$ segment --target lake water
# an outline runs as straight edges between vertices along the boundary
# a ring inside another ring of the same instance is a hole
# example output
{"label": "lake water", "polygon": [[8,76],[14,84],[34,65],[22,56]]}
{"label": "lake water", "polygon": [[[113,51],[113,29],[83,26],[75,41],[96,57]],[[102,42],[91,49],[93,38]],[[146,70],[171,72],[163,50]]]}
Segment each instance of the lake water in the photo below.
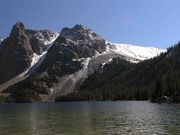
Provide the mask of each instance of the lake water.
{"label": "lake water", "polygon": [[154,134],[171,135],[180,134],[180,104],[155,104],[147,102],[141,101],[124,101],[112,102],[71,102],[49,103],[18,104],[8,104],[0,105],[0,135],[150,135]]}

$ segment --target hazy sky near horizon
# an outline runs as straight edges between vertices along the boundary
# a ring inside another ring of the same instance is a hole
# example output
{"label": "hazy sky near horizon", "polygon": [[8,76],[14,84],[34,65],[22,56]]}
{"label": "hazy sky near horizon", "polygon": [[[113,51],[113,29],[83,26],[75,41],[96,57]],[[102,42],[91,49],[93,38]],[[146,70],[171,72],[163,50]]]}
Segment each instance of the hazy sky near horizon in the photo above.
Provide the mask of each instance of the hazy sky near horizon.
{"label": "hazy sky near horizon", "polygon": [[18,21],[24,22],[26,28],[39,29],[50,29],[54,31],[60,31],[64,27],[72,27],[77,24],[81,24],[90,28],[95,32],[107,40],[111,42],[120,43],[125,43],[138,45],[145,46],[153,46],[161,48],[165,48],[170,46],[176,43],[180,40],[180,0],[0,0],[0,38],[4,38],[8,36],[11,30],[12,26]]}

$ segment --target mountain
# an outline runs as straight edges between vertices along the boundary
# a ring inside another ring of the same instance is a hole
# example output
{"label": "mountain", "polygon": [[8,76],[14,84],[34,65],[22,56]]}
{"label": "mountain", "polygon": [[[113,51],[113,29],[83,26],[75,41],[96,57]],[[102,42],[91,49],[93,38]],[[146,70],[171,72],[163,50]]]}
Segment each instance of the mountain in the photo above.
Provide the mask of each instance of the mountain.
{"label": "mountain", "polygon": [[101,68],[92,74],[82,83],[80,87],[77,88],[75,93],[72,93],[65,96],[61,96],[55,100],[57,101],[80,100],[150,100],[154,102],[180,102],[180,60],[180,43],[167,49],[167,52],[162,53],[158,56],[138,63],[130,63],[126,60],[121,59],[117,58],[112,59],[109,63],[105,64],[101,70]]}
{"label": "mountain", "polygon": [[[141,61],[157,56],[162,52],[166,51],[157,48],[126,45],[122,44],[118,45],[107,42],[101,37],[87,28],[81,25],[77,25],[72,28],[63,28],[60,33],[56,33],[46,30],[35,30],[25,29],[23,23],[17,23],[14,27],[18,29],[23,36],[13,36],[18,39],[18,43],[10,41],[11,46],[18,46],[19,40],[22,42],[20,46],[24,46],[23,51],[27,54],[26,57],[20,57],[23,53],[18,56],[14,56],[14,58],[21,58],[26,65],[27,66],[21,67],[21,72],[15,72],[10,76],[2,81],[1,80],[0,91],[11,93],[12,97],[18,102],[22,102],[47,101],[54,100],[58,97],[64,97],[68,95],[73,93],[83,86],[87,79],[96,73],[101,74],[104,70],[105,67],[115,59],[119,59],[125,63],[125,67],[132,67]],[[6,55],[10,53],[15,53],[10,48],[4,40],[2,43],[2,47],[0,50],[2,56]],[[11,56],[9,59],[9,63],[5,62],[3,65],[0,65],[4,71],[9,73],[10,69],[7,70],[3,69],[6,65],[8,68],[11,61]],[[11,72],[15,69],[22,64],[12,66]],[[11,50],[11,52],[7,52],[4,50]],[[22,27],[18,26],[22,24]]]}

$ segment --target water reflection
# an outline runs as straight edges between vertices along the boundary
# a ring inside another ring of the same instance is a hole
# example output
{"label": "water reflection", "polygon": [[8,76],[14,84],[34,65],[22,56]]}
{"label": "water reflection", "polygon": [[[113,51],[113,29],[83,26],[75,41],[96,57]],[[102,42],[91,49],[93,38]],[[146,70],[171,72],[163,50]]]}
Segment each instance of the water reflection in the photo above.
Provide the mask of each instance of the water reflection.
{"label": "water reflection", "polygon": [[160,134],[180,134],[180,105],[172,104],[152,104],[148,102],[141,102],[125,101],[123,102],[73,102],[61,103],[27,104],[22,104],[0,105],[0,134],[5,135],[58,135],[108,135],[112,134],[119,135],[135,135],[133,134],[142,135],[149,135],[154,134],[157,132]]}

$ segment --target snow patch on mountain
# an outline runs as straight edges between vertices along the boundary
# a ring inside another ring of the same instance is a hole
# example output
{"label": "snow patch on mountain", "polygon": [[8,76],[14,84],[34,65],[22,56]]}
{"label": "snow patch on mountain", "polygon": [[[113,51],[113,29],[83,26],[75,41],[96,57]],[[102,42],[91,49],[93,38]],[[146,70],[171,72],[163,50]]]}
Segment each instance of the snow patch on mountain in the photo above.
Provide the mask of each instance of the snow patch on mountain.
{"label": "snow patch on mountain", "polygon": [[132,45],[126,44],[119,44],[108,42],[106,42],[107,46],[106,51],[108,53],[115,53],[120,54],[124,56],[129,56],[127,57],[135,58],[130,62],[138,62],[148,59],[152,58],[159,55],[160,53],[165,52],[167,51],[162,49],[151,47],[145,47]]}
{"label": "snow patch on mountain", "polygon": [[102,66],[103,66],[110,63],[113,59],[112,58],[107,61],[103,63],[102,62]]}
{"label": "snow patch on mountain", "polygon": [[[44,40],[44,45],[46,46],[51,44],[52,46],[52,43],[56,40],[60,33],[54,33],[53,36],[49,37],[51,38],[49,39]],[[49,49],[51,46],[48,48]]]}
{"label": "snow patch on mountain", "polygon": [[2,44],[1,44],[3,40],[4,39],[0,39],[0,50],[2,48]]}
{"label": "snow patch on mountain", "polygon": [[33,53],[32,62],[31,63],[31,67],[37,63],[39,61],[40,55],[38,55],[35,53]]}
{"label": "snow patch on mountain", "polygon": [[101,40],[102,38],[96,34],[89,30],[89,34],[88,34],[91,39],[94,40]]}

